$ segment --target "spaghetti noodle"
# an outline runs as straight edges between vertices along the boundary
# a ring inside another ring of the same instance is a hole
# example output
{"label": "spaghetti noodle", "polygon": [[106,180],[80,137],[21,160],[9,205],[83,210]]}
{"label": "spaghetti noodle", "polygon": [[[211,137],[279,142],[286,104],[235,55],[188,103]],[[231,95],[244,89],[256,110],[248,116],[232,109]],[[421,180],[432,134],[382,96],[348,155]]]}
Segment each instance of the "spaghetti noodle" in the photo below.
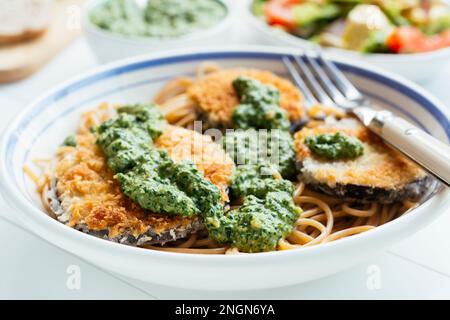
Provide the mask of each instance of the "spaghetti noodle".
{"label": "spaghetti noodle", "polygon": [[[389,222],[405,213],[407,204],[386,204],[380,205],[373,203],[363,206],[340,199],[322,195],[310,190],[301,181],[297,185],[293,198],[296,204],[303,208],[303,212],[295,224],[295,228],[287,238],[279,241],[277,250],[288,250],[322,244],[365,232]],[[185,241],[174,244],[168,244],[165,246],[153,246],[149,248],[165,251],[184,253],[200,253],[211,254],[212,252],[224,254],[233,254],[242,253],[236,248],[226,248],[218,246],[204,235],[204,238],[194,237],[195,241],[190,238]]]}

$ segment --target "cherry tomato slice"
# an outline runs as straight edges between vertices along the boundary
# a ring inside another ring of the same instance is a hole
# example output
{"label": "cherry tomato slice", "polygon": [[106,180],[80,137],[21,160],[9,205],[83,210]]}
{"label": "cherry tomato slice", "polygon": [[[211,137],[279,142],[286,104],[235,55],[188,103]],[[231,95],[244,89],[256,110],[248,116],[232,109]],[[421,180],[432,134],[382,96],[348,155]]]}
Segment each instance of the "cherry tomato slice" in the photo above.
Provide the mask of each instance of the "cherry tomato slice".
{"label": "cherry tomato slice", "polygon": [[272,25],[279,25],[283,26],[287,28],[294,28],[295,26],[293,11],[293,6],[302,2],[301,0],[269,0],[264,7],[264,11],[267,22]]}
{"label": "cherry tomato slice", "polygon": [[428,36],[422,33],[418,28],[412,27],[399,27],[387,38],[387,43],[392,52],[399,53],[415,53],[433,51],[450,46],[450,31],[446,31],[436,35]]}

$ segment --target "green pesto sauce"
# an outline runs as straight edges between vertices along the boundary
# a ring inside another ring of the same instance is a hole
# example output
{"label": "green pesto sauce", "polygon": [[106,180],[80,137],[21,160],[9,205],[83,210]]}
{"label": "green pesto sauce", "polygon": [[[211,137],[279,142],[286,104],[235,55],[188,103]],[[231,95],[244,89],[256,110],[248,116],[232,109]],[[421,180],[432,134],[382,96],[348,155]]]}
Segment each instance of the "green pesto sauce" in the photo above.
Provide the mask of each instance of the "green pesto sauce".
{"label": "green pesto sauce", "polygon": [[156,212],[160,212],[184,215],[185,216],[192,216],[200,212],[194,201],[185,193],[179,189],[175,181],[169,178],[163,178],[161,175],[167,166],[173,165],[172,161],[168,158],[166,153],[154,150],[155,151],[146,153],[141,163],[135,166],[129,171],[122,173],[118,173],[116,177],[120,184],[124,193],[143,208]]}
{"label": "green pesto sauce", "polygon": [[271,164],[283,177],[288,178],[294,175],[295,171],[295,154],[292,137],[287,131],[275,130],[260,130],[250,129],[248,130],[238,130],[227,132],[222,141],[223,147],[237,165],[263,163]]}
{"label": "green pesto sauce", "polygon": [[153,105],[136,105],[122,107],[118,109],[118,117],[108,120],[96,128],[97,142],[102,148],[108,159],[108,165],[115,173],[127,171],[146,159],[144,158],[154,139],[162,133],[162,129],[165,124],[163,116],[157,108]]}
{"label": "green pesto sauce", "polygon": [[280,107],[280,93],[274,86],[264,85],[257,81],[246,77],[239,77],[233,81],[233,86],[240,99],[240,105],[236,107],[232,115],[235,128],[244,129],[226,133],[222,143],[226,151],[233,159],[237,166],[230,185],[230,196],[232,200],[244,201],[238,209],[229,212],[221,217],[207,217],[210,237],[220,243],[228,243],[244,252],[259,252],[275,250],[280,239],[284,238],[292,231],[294,223],[298,217],[301,209],[296,206],[292,198],[294,188],[291,182],[279,177],[278,173],[285,177],[291,177],[295,172],[295,154],[292,138],[288,131],[290,124],[286,111]]}
{"label": "green pesto sauce", "polygon": [[[117,117],[105,122],[95,129],[98,143],[107,157],[108,165],[114,173],[125,195],[145,209],[155,212],[162,213],[177,214],[189,217],[198,214],[203,214],[209,211],[220,210],[220,193],[219,189],[203,177],[202,173],[191,163],[175,163],[164,150],[158,150],[152,147],[153,140],[159,136],[165,123],[162,115],[154,105],[136,105],[119,108]],[[219,215],[220,212],[209,213],[210,214]]]}
{"label": "green pesto sauce", "polygon": [[137,6],[134,1],[128,0],[109,0],[93,9],[90,14],[90,18],[93,23],[103,29],[116,33],[128,36],[155,37],[176,37],[202,30],[212,26],[222,20],[227,15],[227,11],[224,5],[216,0],[148,0],[147,6],[142,9]]}
{"label": "green pesto sauce", "polygon": [[198,215],[202,218],[211,238],[220,243],[230,244],[244,252],[257,252],[274,250],[279,240],[287,236],[291,231],[300,211],[295,205],[292,198],[293,187],[290,181],[275,178],[269,173],[270,167],[263,165],[246,165],[238,168],[231,185],[232,195],[236,198],[245,198],[242,206],[225,214],[219,189],[204,177],[194,164],[189,162],[175,163],[164,150],[153,148],[153,142],[162,132],[165,121],[155,105],[136,105],[118,108],[118,116],[93,129],[98,143],[107,157],[107,162],[119,183],[124,194],[142,207],[152,212],[183,215],[189,217]]}
{"label": "green pesto sauce", "polygon": [[313,153],[319,156],[330,160],[351,159],[356,158],[360,156],[364,153],[364,149],[363,145],[360,140],[354,137],[351,137],[340,132],[333,134],[323,134],[315,136],[310,136],[305,139],[305,143]]}
{"label": "green pesto sauce", "polygon": [[280,93],[276,88],[270,85],[262,85],[259,81],[246,77],[241,76],[233,81],[233,86],[237,93],[240,99],[240,105],[235,108],[232,115],[233,122],[236,128],[247,129],[251,128],[258,129],[274,129],[289,130],[290,122],[286,111],[280,107]]}
{"label": "green pesto sauce", "polygon": [[285,192],[291,195],[294,189],[292,184],[290,181],[283,179],[275,179],[272,167],[261,164],[251,164],[247,165],[242,165],[236,168],[236,171],[232,178],[230,188],[232,199],[241,199],[249,195],[253,195],[259,198],[264,198],[269,192],[280,191]]}
{"label": "green pesto sauce", "polygon": [[301,210],[294,203],[292,196],[294,188],[290,181],[274,177],[270,167],[259,164],[247,164],[237,168],[230,187],[232,199],[243,199],[243,204],[237,209],[231,211],[220,217],[209,217],[205,220],[209,223],[208,231],[211,238],[220,243],[228,243],[244,252],[259,252],[275,250],[279,240],[286,237],[292,230],[293,226]]}
{"label": "green pesto sauce", "polygon": [[235,210],[230,211],[227,215],[222,217],[219,221],[225,234],[232,246],[244,252],[262,252],[275,250],[279,240],[286,237],[292,231],[294,223],[301,212],[301,209],[295,206],[292,200],[292,196],[285,192],[269,192],[264,199],[260,199],[254,196],[247,196],[242,206]]}
{"label": "green pesto sauce", "polygon": [[77,147],[77,143],[75,135],[70,135],[68,136],[67,136],[63,142],[63,146]]}

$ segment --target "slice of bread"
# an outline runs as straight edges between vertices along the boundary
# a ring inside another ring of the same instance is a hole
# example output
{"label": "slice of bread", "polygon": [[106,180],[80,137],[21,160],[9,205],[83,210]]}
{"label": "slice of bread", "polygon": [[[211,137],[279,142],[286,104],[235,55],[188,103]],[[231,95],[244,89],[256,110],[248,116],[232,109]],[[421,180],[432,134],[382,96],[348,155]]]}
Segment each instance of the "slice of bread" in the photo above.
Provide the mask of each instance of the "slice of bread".
{"label": "slice of bread", "polygon": [[52,0],[0,0],[0,44],[8,44],[26,41],[36,38],[45,32],[49,24],[51,18]]}

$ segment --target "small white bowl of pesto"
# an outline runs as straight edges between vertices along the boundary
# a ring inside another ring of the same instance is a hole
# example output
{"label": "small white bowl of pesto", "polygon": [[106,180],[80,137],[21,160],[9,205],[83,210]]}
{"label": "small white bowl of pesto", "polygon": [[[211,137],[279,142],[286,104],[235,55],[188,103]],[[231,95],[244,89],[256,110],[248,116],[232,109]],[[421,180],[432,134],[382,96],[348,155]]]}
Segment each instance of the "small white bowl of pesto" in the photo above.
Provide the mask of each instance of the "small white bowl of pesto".
{"label": "small white bowl of pesto", "polygon": [[102,62],[106,62],[155,51],[179,48],[205,43],[214,44],[219,41],[223,43],[224,39],[227,35],[227,27],[231,25],[232,11],[228,0],[139,0],[135,1],[125,0],[91,0],[84,6],[82,21],[84,32],[93,51]]}

